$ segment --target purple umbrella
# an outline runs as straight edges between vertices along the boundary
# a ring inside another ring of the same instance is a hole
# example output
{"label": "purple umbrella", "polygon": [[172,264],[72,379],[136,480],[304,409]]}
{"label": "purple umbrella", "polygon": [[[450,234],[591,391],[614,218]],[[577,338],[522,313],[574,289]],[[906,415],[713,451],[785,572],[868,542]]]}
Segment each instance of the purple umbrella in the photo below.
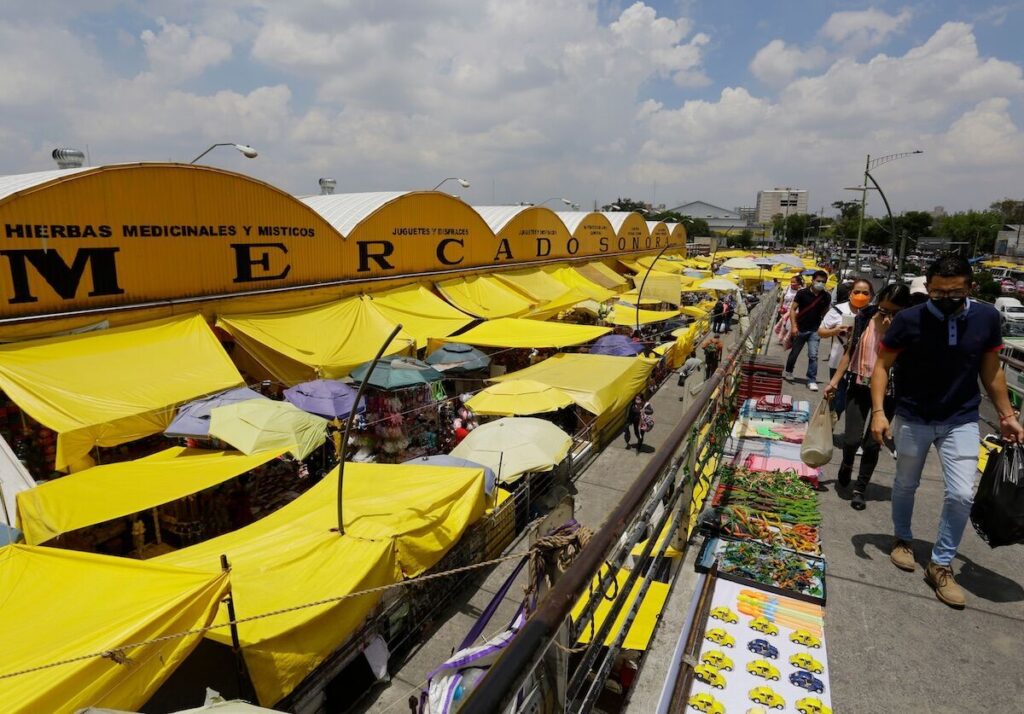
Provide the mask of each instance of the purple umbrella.
{"label": "purple umbrella", "polygon": [[609,334],[598,339],[590,349],[590,354],[599,354],[615,356],[635,356],[644,350],[644,347],[641,343],[633,342],[631,338],[620,334]]}
{"label": "purple umbrella", "polygon": [[[305,411],[331,419],[337,417],[348,417],[357,394],[357,390],[338,380],[320,379],[299,384],[284,391],[284,398],[295,406]],[[357,407],[357,413],[365,412],[365,400]]]}

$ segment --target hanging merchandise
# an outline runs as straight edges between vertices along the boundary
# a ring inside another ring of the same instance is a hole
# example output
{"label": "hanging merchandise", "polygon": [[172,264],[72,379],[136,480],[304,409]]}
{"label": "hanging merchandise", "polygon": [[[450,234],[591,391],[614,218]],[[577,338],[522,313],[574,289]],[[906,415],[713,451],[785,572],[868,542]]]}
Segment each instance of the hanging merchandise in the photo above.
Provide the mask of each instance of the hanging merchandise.
{"label": "hanging merchandise", "polygon": [[438,453],[442,440],[440,434],[438,401],[434,384],[417,384],[409,387],[387,391],[376,389],[368,390],[366,400],[365,427],[352,442],[358,448],[370,448],[375,452],[377,461],[383,463],[400,463],[409,459]]}

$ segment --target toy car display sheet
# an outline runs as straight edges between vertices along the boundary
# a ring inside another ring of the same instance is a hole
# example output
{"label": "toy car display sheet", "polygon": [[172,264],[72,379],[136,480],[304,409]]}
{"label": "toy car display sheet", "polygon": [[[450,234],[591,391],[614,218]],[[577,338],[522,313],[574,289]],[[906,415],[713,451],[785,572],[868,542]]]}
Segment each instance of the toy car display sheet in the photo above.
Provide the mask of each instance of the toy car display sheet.
{"label": "toy car display sheet", "polygon": [[768,592],[743,584],[717,578],[686,711],[714,712],[720,714],[781,711],[805,714],[831,714],[830,685],[823,627],[824,610],[821,606]]}

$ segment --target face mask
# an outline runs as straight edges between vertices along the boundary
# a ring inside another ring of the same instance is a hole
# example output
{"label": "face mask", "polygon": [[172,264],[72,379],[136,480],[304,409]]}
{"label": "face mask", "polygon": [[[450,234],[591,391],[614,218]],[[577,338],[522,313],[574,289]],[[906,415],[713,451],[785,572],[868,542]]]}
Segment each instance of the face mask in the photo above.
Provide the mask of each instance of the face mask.
{"label": "face mask", "polygon": [[930,301],[944,316],[949,317],[958,311],[965,304],[966,298],[955,298],[947,297],[945,298],[931,299]]}
{"label": "face mask", "polygon": [[870,296],[862,294],[855,294],[850,297],[849,301],[852,307],[860,309],[866,306],[870,301]]}
{"label": "face mask", "polygon": [[822,291],[825,287],[825,283],[823,282],[814,282],[811,288],[817,292],[818,292]]}

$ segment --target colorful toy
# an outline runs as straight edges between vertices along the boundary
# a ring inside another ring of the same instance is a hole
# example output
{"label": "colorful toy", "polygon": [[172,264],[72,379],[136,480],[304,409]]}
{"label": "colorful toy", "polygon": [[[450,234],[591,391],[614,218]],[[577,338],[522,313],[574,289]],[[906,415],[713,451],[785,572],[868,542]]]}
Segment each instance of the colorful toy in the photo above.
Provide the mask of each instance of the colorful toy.
{"label": "colorful toy", "polygon": [[789,659],[790,664],[794,666],[820,675],[824,670],[823,665],[818,661],[806,653],[798,653],[791,656]]}
{"label": "colorful toy", "polygon": [[732,671],[734,665],[732,660],[722,652],[718,650],[709,650],[702,655],[701,660],[704,663],[721,670],[728,671]]}
{"label": "colorful toy", "polygon": [[727,647],[734,647],[735,643],[735,639],[729,634],[723,630],[718,628],[714,628],[705,632],[705,639],[719,645]]}
{"label": "colorful toy", "polygon": [[784,709],[786,705],[784,699],[768,686],[759,686],[749,691],[748,695],[750,699],[756,703],[779,709]]}
{"label": "colorful toy", "polygon": [[778,650],[764,639],[756,639],[748,642],[747,649],[751,652],[758,655],[772,659],[777,659],[779,655]]}
{"label": "colorful toy", "polygon": [[699,664],[694,669],[694,674],[697,679],[717,689],[724,689],[726,683],[724,678],[716,668],[706,664]]}
{"label": "colorful toy", "polygon": [[750,674],[771,680],[780,680],[780,673],[778,669],[768,661],[764,659],[752,660],[747,664],[746,669]]}
{"label": "colorful toy", "polygon": [[688,701],[689,706],[699,711],[709,714],[725,714],[725,709],[724,705],[716,700],[710,693],[701,693],[693,694]]}
{"label": "colorful toy", "polygon": [[748,626],[752,629],[767,635],[774,636],[779,634],[779,628],[763,617],[757,617],[748,623]]}
{"label": "colorful toy", "polygon": [[832,709],[826,705],[819,699],[815,697],[808,697],[797,701],[796,705],[797,711],[801,714],[832,714]]}
{"label": "colorful toy", "polygon": [[738,622],[738,616],[728,607],[723,606],[714,608],[710,613],[710,616],[715,619],[721,620],[725,622],[734,624]]}
{"label": "colorful toy", "polygon": [[800,670],[790,674],[789,679],[790,683],[794,685],[815,693],[824,693],[824,685],[822,681],[814,676],[808,671]]}

